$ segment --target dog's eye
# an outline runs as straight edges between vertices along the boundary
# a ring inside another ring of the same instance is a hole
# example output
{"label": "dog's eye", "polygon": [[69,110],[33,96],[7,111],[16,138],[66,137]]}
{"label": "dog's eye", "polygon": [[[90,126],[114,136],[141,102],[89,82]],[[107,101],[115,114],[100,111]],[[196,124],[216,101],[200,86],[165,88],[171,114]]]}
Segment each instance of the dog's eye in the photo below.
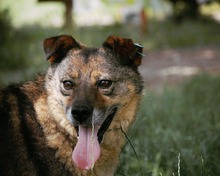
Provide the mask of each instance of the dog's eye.
{"label": "dog's eye", "polygon": [[112,82],[113,81],[107,80],[102,80],[98,82],[98,87],[102,89],[108,89],[110,86],[111,88]]}
{"label": "dog's eye", "polygon": [[69,81],[63,81],[63,85],[64,89],[69,90],[73,88],[73,82]]}

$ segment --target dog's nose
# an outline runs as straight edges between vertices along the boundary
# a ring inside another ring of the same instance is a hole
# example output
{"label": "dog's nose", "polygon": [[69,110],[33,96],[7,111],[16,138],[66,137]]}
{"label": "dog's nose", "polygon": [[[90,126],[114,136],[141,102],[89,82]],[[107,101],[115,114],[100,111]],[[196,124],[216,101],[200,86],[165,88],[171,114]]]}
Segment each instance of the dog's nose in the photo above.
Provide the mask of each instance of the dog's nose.
{"label": "dog's nose", "polygon": [[73,118],[77,120],[80,123],[84,122],[86,120],[92,115],[93,111],[92,107],[84,105],[76,105],[72,107],[72,111],[71,111]]}

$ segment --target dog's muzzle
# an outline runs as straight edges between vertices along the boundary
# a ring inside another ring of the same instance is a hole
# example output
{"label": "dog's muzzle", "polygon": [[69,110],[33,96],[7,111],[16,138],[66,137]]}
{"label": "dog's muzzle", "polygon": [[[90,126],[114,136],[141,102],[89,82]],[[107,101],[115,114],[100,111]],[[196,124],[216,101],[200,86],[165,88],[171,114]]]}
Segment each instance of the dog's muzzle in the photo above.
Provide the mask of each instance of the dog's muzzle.
{"label": "dog's muzzle", "polygon": [[77,167],[88,170],[88,169],[92,168],[94,164],[98,159],[100,157],[101,151],[100,143],[102,142],[103,136],[106,131],[109,127],[115,115],[118,108],[117,107],[113,107],[109,109],[105,110],[99,110],[100,114],[96,114],[97,110],[93,112],[92,108],[91,108],[87,106],[74,106],[71,111],[72,115],[73,118],[78,121],[74,124],[74,125],[78,135],[78,140],[72,154],[72,158]]}
{"label": "dog's muzzle", "polygon": [[[74,126],[76,130],[77,134],[79,134],[79,125],[88,126],[97,125],[95,124],[91,124],[93,123],[91,119],[92,119],[93,113],[93,108],[89,106],[85,105],[76,105],[74,106],[73,106],[71,111],[72,117],[74,120]],[[100,123],[100,127],[97,135],[99,143],[101,143],[103,138],[104,134],[109,127],[116,113],[118,108],[117,106],[113,106],[108,110],[107,114],[105,113],[102,114],[105,115],[105,118],[103,117],[105,119],[101,125]]]}

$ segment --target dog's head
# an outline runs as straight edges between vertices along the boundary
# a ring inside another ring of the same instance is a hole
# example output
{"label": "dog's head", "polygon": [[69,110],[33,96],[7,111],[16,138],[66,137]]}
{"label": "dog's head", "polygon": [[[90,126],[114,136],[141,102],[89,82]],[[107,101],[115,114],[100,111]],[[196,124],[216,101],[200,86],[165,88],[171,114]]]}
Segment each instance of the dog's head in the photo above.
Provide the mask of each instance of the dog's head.
{"label": "dog's head", "polygon": [[[58,109],[62,109],[66,118],[75,128],[79,137],[78,141],[73,153],[73,159],[78,166],[84,169],[89,169],[99,157],[100,153],[99,143],[101,143],[106,131],[112,123],[112,121],[119,121],[119,126],[125,121],[131,122],[134,117],[139,99],[142,89],[142,79],[137,70],[142,58],[142,46],[135,43],[130,39],[121,38],[113,36],[108,37],[100,48],[90,48],[79,44],[73,37],[66,35],[49,38],[44,41],[44,48],[47,58],[50,62],[51,66],[47,74],[47,90],[51,101],[48,104]],[[91,156],[87,156],[88,153],[94,153],[91,161]]]}

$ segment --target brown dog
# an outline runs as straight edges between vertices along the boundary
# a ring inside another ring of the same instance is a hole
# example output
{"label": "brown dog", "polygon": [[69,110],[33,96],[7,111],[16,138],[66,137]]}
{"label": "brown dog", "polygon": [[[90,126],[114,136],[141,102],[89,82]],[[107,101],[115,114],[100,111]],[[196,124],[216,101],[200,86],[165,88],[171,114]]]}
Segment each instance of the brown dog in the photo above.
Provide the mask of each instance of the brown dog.
{"label": "brown dog", "polygon": [[46,74],[38,76],[36,80],[21,84],[9,86],[0,90],[0,175],[6,176],[19,175],[26,175],[30,176],[39,175],[63,176],[68,175],[80,176],[84,175],[109,176],[113,175],[118,162],[121,149],[124,143],[124,137],[121,128],[126,132],[134,120],[140,100],[142,88],[142,79],[138,72],[138,67],[141,63],[142,53],[142,48],[139,44],[134,44],[131,39],[126,39],[112,36],[108,38],[100,48],[92,48],[86,47],[78,43],[71,36],[65,35],[49,38],[44,41],[44,48],[47,59],[51,64]]}

